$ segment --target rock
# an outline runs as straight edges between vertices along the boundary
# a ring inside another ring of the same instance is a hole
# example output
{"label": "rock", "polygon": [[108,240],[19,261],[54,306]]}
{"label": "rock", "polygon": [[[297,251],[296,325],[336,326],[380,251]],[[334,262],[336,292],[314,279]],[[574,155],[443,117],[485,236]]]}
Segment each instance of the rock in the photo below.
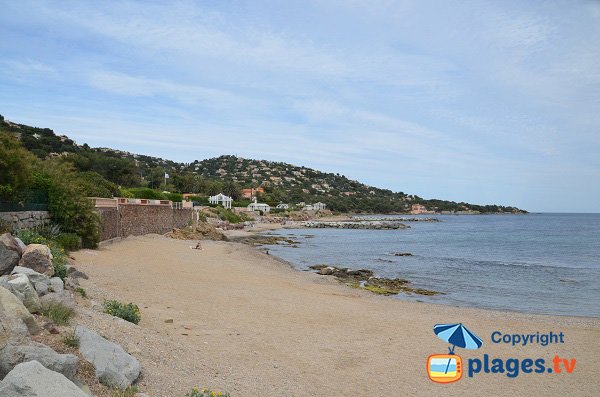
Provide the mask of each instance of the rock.
{"label": "rock", "polygon": [[326,267],[319,269],[318,274],[323,275],[331,275],[333,274],[335,270],[333,267],[329,266],[327,267]]}
{"label": "rock", "polygon": [[141,369],[139,362],[132,356],[127,353],[122,347],[115,343],[108,341],[96,333],[83,326],[78,326],[75,331],[80,340],[80,351],[83,357],[93,365],[96,370],[96,376],[100,382],[110,387],[116,387],[124,389],[131,385],[140,375]]}
{"label": "rock", "polygon": [[66,287],[70,289],[77,289],[75,288],[79,287],[79,282],[75,279],[69,276],[70,277],[65,278],[64,282]]}
{"label": "rock", "polygon": [[74,279],[81,278],[87,280],[90,278],[85,273],[78,270],[74,267],[73,266],[69,266],[67,272],[68,276]]}
{"label": "rock", "polygon": [[12,270],[18,264],[21,257],[21,249],[15,239],[8,233],[3,233],[5,234],[0,235],[0,275],[9,274]]}
{"label": "rock", "polygon": [[76,303],[72,295],[69,291],[64,290],[61,292],[51,292],[41,297],[40,301],[42,305],[46,305],[54,303],[57,303],[75,310]]}
{"label": "rock", "polygon": [[167,319],[163,322],[168,323],[172,324],[174,322],[175,321],[171,318]]}
{"label": "rock", "polygon": [[41,307],[37,292],[25,274],[16,274],[10,276],[8,282],[9,290],[21,300],[30,313],[36,313],[40,311]]}
{"label": "rock", "polygon": [[38,283],[38,282],[48,284],[50,279],[47,275],[39,273],[32,269],[25,267],[17,266],[12,270],[11,274],[25,274],[33,284]]}
{"label": "rock", "polygon": [[54,269],[52,263],[52,255],[49,248],[45,245],[39,244],[29,244],[25,250],[18,265],[20,266],[32,269],[39,273],[45,274],[50,277],[54,275]]}
{"label": "rock", "polygon": [[39,343],[35,343],[28,345],[17,345],[11,343],[0,350],[0,379],[5,376],[17,365],[21,363],[34,360],[51,370],[59,373],[72,380],[76,373],[79,364],[79,360],[77,356],[70,354],[59,354],[49,347]]}
{"label": "rock", "polygon": [[72,382],[61,374],[48,369],[35,360],[17,365],[0,383],[0,396],[7,397],[87,397],[87,395]]}
{"label": "rock", "polygon": [[0,325],[2,325],[0,332],[1,334],[3,328],[7,332],[9,337],[13,334],[23,335],[24,336],[36,334],[40,331],[40,328],[32,315],[17,297],[7,289],[0,287]]}
{"label": "rock", "polygon": [[50,286],[49,286],[51,291],[54,292],[60,293],[64,291],[64,285],[63,280],[58,277],[54,277],[50,279]]}
{"label": "rock", "polygon": [[25,249],[27,246],[27,245],[23,243],[23,242],[20,238],[16,237],[14,237],[14,239],[21,250],[21,256],[22,254],[22,253]]}
{"label": "rock", "polygon": [[413,256],[413,254],[408,252],[396,252],[392,254],[395,256]]}
{"label": "rock", "polygon": [[35,289],[40,297],[46,295],[49,291],[49,289],[48,284],[39,282],[35,282],[37,283],[33,283],[33,285]]}

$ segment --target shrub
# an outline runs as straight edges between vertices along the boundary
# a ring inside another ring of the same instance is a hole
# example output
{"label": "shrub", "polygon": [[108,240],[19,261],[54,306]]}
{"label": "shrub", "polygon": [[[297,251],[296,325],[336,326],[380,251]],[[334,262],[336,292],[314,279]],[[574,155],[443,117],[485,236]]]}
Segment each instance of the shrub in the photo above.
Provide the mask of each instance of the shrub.
{"label": "shrub", "polygon": [[52,302],[42,306],[41,313],[43,316],[47,317],[53,321],[57,325],[68,325],[71,319],[75,314],[74,310],[60,303],[56,302]]}
{"label": "shrub", "polygon": [[220,392],[214,391],[209,388],[205,388],[201,390],[197,387],[194,387],[190,392],[186,394],[186,397],[230,397],[230,394],[226,392]]}
{"label": "shrub", "polygon": [[114,300],[109,300],[104,303],[104,312],[111,315],[118,317],[135,324],[138,324],[141,318],[140,310],[138,306],[132,303],[125,304]]}
{"label": "shrub", "polygon": [[77,287],[75,290],[75,292],[79,293],[81,297],[86,298],[87,296],[87,294],[84,288],[80,287]]}
{"label": "shrub", "polygon": [[132,397],[136,396],[139,391],[139,389],[135,386],[130,386],[123,390],[118,389],[114,390],[113,391],[113,397]]}
{"label": "shrub", "polygon": [[80,340],[78,336],[73,332],[70,332],[72,333],[66,335],[63,339],[64,344],[69,347],[75,348],[79,348],[80,344]]}
{"label": "shrub", "polygon": [[55,241],[66,251],[70,251],[77,250],[80,245],[80,239],[78,235],[74,233],[61,233],[56,237]]}

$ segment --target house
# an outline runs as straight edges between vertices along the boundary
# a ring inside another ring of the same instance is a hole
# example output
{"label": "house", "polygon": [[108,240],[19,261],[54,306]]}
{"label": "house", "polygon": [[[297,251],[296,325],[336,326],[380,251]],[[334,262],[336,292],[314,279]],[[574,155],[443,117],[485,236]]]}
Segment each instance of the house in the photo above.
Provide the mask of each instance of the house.
{"label": "house", "polygon": [[250,199],[257,196],[258,193],[264,193],[264,188],[260,187],[258,188],[246,188],[242,189],[242,197],[245,198],[250,198]]}
{"label": "house", "polygon": [[221,193],[217,195],[209,197],[209,203],[212,204],[221,204],[224,208],[231,209],[233,200],[232,198]]}
{"label": "house", "polygon": [[427,213],[427,208],[424,206],[420,204],[412,204],[411,209],[411,214],[420,214]]}
{"label": "house", "polygon": [[287,204],[281,203],[276,206],[277,209],[289,209],[289,205]]}
{"label": "house", "polygon": [[263,211],[261,212],[266,213],[270,212],[270,207],[268,204],[262,203],[257,203],[255,198],[254,203],[249,204],[247,207],[248,211]]}
{"label": "house", "polygon": [[316,203],[312,205],[314,211],[315,210],[324,210],[326,208],[326,204],[319,202]]}

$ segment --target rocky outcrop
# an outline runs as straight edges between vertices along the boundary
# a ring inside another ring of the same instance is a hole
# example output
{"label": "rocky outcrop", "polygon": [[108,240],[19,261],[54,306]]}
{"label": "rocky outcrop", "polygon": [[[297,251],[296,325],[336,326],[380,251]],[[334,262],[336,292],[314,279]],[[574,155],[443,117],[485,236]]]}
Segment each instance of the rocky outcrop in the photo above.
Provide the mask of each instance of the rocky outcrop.
{"label": "rocky outcrop", "polygon": [[30,313],[36,313],[40,311],[41,307],[37,292],[34,287],[30,282],[28,276],[24,274],[15,274],[8,277],[8,288],[24,305],[28,309]]}
{"label": "rocky outcrop", "polygon": [[42,296],[49,292],[50,278],[46,275],[37,272],[32,269],[27,268],[19,266],[16,266],[11,273],[11,275],[18,274],[22,274],[26,275],[34,287],[39,296]]}
{"label": "rocky outcrop", "polygon": [[0,383],[0,396],[7,397],[88,397],[85,393],[72,382],[63,375],[48,369],[36,361],[30,361],[17,365]]}
{"label": "rocky outcrop", "polygon": [[64,290],[60,292],[51,292],[41,297],[40,300],[41,304],[43,305],[59,304],[68,308],[75,309],[76,303],[71,293],[71,292]]}
{"label": "rocky outcrop", "polygon": [[22,251],[21,247],[15,239],[8,233],[3,233],[5,234],[0,235],[0,275],[9,274],[12,270],[18,264],[21,257]]}
{"label": "rocky outcrop", "polygon": [[35,360],[50,370],[57,372],[72,380],[75,376],[79,364],[79,360],[77,356],[70,354],[59,354],[49,347],[39,343],[35,343],[27,345],[19,345],[10,343],[0,350],[0,379],[5,376],[16,366],[21,363]]}
{"label": "rocky outcrop", "polygon": [[45,245],[39,244],[29,244],[25,250],[19,262],[19,266],[20,266],[32,269],[39,273],[44,274],[50,277],[54,275],[54,269],[52,263],[52,255],[49,248]]}
{"label": "rocky outcrop", "polygon": [[392,230],[409,228],[411,227],[396,221],[341,221],[337,222],[315,221],[302,222],[302,226],[309,228],[327,228],[350,229],[361,229],[384,230]]}
{"label": "rocky outcrop", "polygon": [[[15,335],[26,336],[36,334],[41,330],[32,315],[18,298],[6,288],[0,286],[0,325],[2,325],[0,332],[5,332],[4,339],[8,339]],[[2,339],[3,335],[0,335],[0,339]]]}
{"label": "rocky outcrop", "polygon": [[83,326],[78,326],[74,332],[80,340],[80,351],[83,357],[93,365],[96,371],[96,376],[100,382],[108,386],[124,389],[131,385],[140,376],[141,368],[139,362],[134,357],[130,355],[120,346],[103,338],[103,337]]}

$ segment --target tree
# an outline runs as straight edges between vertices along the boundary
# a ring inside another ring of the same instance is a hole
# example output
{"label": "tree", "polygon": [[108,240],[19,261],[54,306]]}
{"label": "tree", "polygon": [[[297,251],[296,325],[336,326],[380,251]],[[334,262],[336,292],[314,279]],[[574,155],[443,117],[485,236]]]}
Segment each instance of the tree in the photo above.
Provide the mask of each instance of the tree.
{"label": "tree", "polygon": [[21,146],[20,142],[13,136],[7,133],[0,133],[0,198],[14,198],[19,195],[33,183],[33,166],[38,162],[37,158]]}

